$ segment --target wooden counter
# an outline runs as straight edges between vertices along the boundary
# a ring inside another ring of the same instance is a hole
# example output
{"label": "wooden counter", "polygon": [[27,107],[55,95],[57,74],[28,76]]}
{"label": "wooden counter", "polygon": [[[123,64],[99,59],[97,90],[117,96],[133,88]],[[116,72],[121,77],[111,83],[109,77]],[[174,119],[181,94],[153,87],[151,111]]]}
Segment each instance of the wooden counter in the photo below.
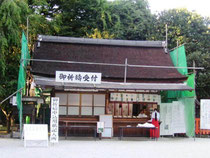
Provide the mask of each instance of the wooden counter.
{"label": "wooden counter", "polygon": [[[81,125],[90,126],[97,125],[98,120],[99,122],[99,118],[98,116],[92,117],[64,117],[60,116],[59,121],[59,126],[63,126],[66,124],[66,120],[67,121],[69,125],[79,126]],[[113,121],[113,133],[114,137],[118,137],[119,135],[119,127],[122,126],[129,126],[127,125],[133,126],[137,126],[137,124],[142,123],[142,124],[148,121],[150,119],[146,118],[115,118],[114,116]],[[124,130],[124,136],[134,137],[136,136],[141,137],[148,137],[149,135],[149,129],[140,129],[136,130],[134,127],[134,129]],[[67,133],[71,133],[71,135],[78,136],[93,136],[93,134],[94,130],[90,129],[78,129],[80,128],[76,129],[77,128],[73,129],[69,129]],[[65,134],[65,130],[61,128],[60,129],[60,135],[64,136]]]}

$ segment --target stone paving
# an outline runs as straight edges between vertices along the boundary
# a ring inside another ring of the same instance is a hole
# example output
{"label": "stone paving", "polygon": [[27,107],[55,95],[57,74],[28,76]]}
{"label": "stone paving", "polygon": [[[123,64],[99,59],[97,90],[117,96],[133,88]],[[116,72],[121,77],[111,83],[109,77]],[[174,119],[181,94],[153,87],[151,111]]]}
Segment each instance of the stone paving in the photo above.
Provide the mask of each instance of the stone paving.
{"label": "stone paving", "polygon": [[94,138],[68,137],[67,141],[61,138],[58,144],[49,144],[49,146],[44,148],[36,147],[25,148],[23,140],[17,139],[4,138],[0,138],[0,158],[65,158],[63,157],[70,158],[128,158],[202,158],[210,158],[210,149],[209,151],[210,143],[210,138],[196,138],[195,140],[192,138],[161,138],[157,141],[147,138],[123,138],[121,141],[116,138],[111,139],[95,140]]}

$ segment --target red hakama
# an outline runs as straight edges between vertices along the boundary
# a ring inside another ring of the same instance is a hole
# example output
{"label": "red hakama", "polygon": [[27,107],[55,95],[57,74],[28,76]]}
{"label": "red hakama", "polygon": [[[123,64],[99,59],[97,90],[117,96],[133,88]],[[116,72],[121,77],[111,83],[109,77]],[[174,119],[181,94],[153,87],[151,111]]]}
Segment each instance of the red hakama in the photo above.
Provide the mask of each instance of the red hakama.
{"label": "red hakama", "polygon": [[160,134],[160,130],[159,121],[154,119],[152,119],[152,124],[157,128],[155,129],[150,129],[150,137],[153,138],[159,138]]}

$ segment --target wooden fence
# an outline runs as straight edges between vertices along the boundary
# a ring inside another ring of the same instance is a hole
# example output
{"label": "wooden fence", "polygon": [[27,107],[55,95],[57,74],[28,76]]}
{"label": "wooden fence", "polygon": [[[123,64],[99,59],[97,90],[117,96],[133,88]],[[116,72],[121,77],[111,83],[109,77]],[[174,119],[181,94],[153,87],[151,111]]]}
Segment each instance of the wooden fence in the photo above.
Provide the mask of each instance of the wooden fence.
{"label": "wooden fence", "polygon": [[210,130],[202,129],[200,129],[200,118],[195,118],[195,134],[198,135],[210,135]]}

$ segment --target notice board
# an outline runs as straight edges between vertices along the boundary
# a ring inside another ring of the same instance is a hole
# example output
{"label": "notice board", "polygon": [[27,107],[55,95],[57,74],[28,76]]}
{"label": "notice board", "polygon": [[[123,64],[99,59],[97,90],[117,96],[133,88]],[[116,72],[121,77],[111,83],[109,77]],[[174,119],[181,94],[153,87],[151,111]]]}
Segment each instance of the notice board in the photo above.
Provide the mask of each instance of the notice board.
{"label": "notice board", "polygon": [[48,125],[46,124],[24,124],[24,146],[27,147],[32,147],[32,146],[36,147],[40,146],[47,147],[48,145]]}
{"label": "notice board", "polygon": [[160,135],[173,135],[177,133],[186,133],[185,117],[184,110],[184,106],[181,101],[175,101],[171,103],[161,103],[160,106],[160,119],[161,123],[160,128]]}
{"label": "notice board", "polygon": [[200,110],[200,115],[201,113],[200,118],[200,129],[210,129],[210,99],[201,99]]}

